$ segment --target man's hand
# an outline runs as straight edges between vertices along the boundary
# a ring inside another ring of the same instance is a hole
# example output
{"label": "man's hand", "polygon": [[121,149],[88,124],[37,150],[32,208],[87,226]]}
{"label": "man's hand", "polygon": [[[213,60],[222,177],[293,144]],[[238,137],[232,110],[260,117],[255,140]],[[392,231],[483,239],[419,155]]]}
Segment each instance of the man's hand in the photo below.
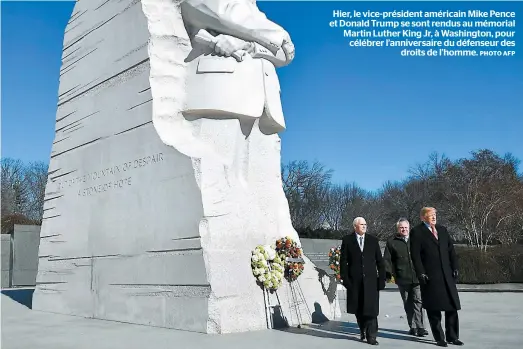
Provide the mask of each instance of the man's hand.
{"label": "man's hand", "polygon": [[[216,43],[214,47],[214,52],[221,56],[230,57],[234,53],[239,51],[243,51],[243,54],[247,53],[252,50],[254,46],[249,42],[227,35],[221,34],[216,37]],[[241,54],[238,56],[240,57],[243,55]],[[240,59],[234,57],[238,60],[242,60]]]}
{"label": "man's hand", "polygon": [[453,276],[456,281],[458,277],[458,274],[459,276],[458,270],[454,270],[453,272]]}
{"label": "man's hand", "polygon": [[421,274],[419,278],[420,283],[424,285],[428,283],[429,279],[429,277],[425,274]]}

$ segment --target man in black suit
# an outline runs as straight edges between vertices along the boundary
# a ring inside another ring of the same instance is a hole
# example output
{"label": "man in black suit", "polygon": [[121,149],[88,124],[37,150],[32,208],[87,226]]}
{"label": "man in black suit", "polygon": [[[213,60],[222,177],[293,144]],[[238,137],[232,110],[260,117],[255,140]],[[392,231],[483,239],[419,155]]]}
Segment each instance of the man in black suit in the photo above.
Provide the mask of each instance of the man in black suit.
{"label": "man in black suit", "polygon": [[[432,333],[438,346],[446,347],[448,343],[456,345],[464,345],[459,339],[459,327],[458,312],[461,308],[460,301],[456,285],[456,281],[458,274],[458,264],[453,242],[446,228],[437,224],[437,216],[436,209],[432,207],[423,207],[419,216],[423,222],[411,230],[411,254],[415,270],[421,285],[422,305],[426,310]],[[445,332],[444,334],[441,324],[441,311],[445,311]]]}
{"label": "man in black suit", "polygon": [[365,219],[360,216],[353,220],[354,233],[345,236],[342,240],[340,251],[340,273],[343,283],[347,290],[347,312],[356,316],[362,341],[367,339],[368,344],[374,345],[378,345],[377,339],[378,325],[377,317],[379,314],[379,291],[385,289],[385,266],[379,244],[378,239],[372,235],[366,234],[367,226]]}

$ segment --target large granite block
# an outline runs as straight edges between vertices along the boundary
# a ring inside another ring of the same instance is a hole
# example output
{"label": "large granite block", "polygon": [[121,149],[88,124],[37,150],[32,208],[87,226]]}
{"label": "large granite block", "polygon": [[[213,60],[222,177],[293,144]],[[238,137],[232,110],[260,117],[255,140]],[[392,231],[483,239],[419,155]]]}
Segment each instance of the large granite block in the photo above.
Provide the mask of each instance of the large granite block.
{"label": "large granite block", "polygon": [[12,257],[12,240],[10,234],[0,234],[1,240],[1,288],[7,288],[11,287],[11,279]]}
{"label": "large granite block", "polygon": [[328,274],[332,275],[334,272],[330,269],[329,264],[329,257],[328,255],[331,248],[335,248],[341,244],[341,240],[327,239],[301,239],[303,250],[307,256],[317,267],[322,269]]}
{"label": "large granite block", "polygon": [[[272,87],[262,86],[262,102],[272,96],[271,110],[258,119],[246,119],[237,115],[225,117],[216,110],[207,110],[204,114],[185,113],[189,75],[197,71],[190,55],[195,52],[194,30],[190,29],[200,19],[181,14],[185,3],[197,13],[222,16],[224,24],[244,18],[220,12],[240,8],[244,15],[252,15],[251,21],[238,23],[234,28],[256,22],[270,23],[250,1],[235,7],[223,0],[187,1],[154,0],[106,2],[100,1],[77,1],[65,33],[55,138],[52,148],[39,255],[40,261],[33,308],[38,310],[209,333],[228,333],[266,328],[264,294],[255,281],[250,266],[251,251],[256,245],[272,243],[286,235],[299,239],[291,224],[288,205],[282,188],[280,166],[280,139],[277,132],[284,125],[276,123],[279,92],[274,66],[262,60],[248,68],[255,58],[237,63],[223,57],[207,66],[211,70],[224,65],[260,70],[264,83],[272,78]],[[307,258],[307,267],[300,279],[311,312],[315,303],[321,304],[328,317],[331,306],[318,280],[322,279]],[[281,301],[284,312],[289,313],[292,301],[287,295],[290,287],[286,282],[281,290]],[[275,33],[285,33],[277,24],[269,24]],[[239,105],[245,101],[233,95],[230,100]],[[253,36],[263,35],[261,28]],[[227,92],[220,85],[217,92]]]}
{"label": "large granite block", "polygon": [[40,238],[40,226],[34,225],[14,225],[13,242],[12,287],[29,286],[34,286],[36,283],[36,279],[38,267],[38,250]]}

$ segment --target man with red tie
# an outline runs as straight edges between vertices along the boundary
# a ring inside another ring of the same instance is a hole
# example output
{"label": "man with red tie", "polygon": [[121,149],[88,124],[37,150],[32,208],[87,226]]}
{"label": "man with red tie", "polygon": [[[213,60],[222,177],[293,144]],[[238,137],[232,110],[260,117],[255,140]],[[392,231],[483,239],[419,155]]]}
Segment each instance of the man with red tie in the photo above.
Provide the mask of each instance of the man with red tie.
{"label": "man with red tie", "polygon": [[[420,288],[423,306],[426,310],[432,333],[438,346],[447,347],[447,343],[455,345],[464,345],[459,339],[459,327],[458,312],[461,308],[460,301],[456,285],[456,280],[458,276],[458,264],[453,242],[448,231],[444,226],[437,224],[437,213],[434,207],[423,207],[420,216],[422,223],[413,228],[410,234],[411,242],[411,255],[413,264],[420,283]],[[445,334],[441,325],[442,311],[445,312]]]}

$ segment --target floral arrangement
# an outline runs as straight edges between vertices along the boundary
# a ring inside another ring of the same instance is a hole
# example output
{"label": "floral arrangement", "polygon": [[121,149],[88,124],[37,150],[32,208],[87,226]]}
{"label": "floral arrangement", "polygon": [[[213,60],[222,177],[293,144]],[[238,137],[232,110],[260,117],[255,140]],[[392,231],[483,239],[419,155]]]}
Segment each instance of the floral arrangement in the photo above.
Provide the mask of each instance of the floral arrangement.
{"label": "floral arrangement", "polygon": [[252,251],[251,264],[252,271],[258,282],[266,288],[270,290],[276,290],[281,286],[284,274],[284,261],[281,255],[276,252],[272,247],[259,245]]}
{"label": "floral arrangement", "polygon": [[276,240],[276,250],[278,254],[280,254],[285,261],[285,270],[284,275],[286,279],[290,282],[295,280],[303,273],[304,267],[304,262],[291,261],[288,259],[297,259],[302,257],[303,253],[301,247],[297,243],[287,236],[287,237]]}
{"label": "floral arrangement", "polygon": [[341,246],[336,246],[338,247],[332,247],[329,252],[328,257],[329,255],[329,265],[330,269],[334,271],[335,273],[336,280],[341,281],[340,270],[340,252]]}

